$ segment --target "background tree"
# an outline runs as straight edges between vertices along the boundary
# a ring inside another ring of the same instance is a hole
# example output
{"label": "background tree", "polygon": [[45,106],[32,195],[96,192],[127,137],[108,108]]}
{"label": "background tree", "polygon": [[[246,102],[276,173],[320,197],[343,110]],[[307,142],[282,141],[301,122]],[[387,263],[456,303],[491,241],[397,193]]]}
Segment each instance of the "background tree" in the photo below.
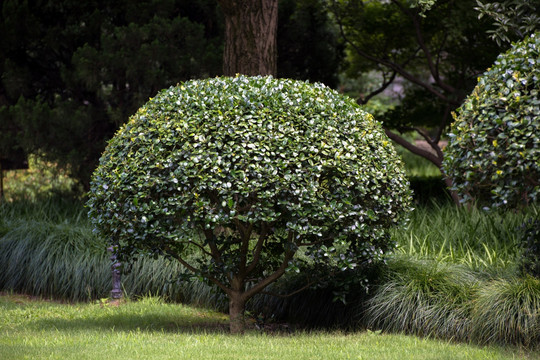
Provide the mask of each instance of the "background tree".
{"label": "background tree", "polygon": [[[81,2],[66,0],[49,3],[8,0],[2,3],[0,22],[0,68],[2,75],[0,82],[0,154],[7,154],[11,160],[22,151],[43,157],[65,168],[87,188],[90,176],[107,141],[129,116],[160,89],[190,78],[201,78],[222,74],[224,17],[217,0],[167,0],[130,2],[126,1],[107,2],[100,0]],[[280,76],[321,81],[335,88],[341,54],[335,29],[322,9],[321,0],[282,0],[278,45]]]}
{"label": "background tree", "polygon": [[[494,43],[486,40],[487,23],[478,21],[473,2],[466,0],[437,1],[428,12],[412,7],[407,0],[375,1],[332,1],[328,4],[338,23],[349,54],[348,76],[354,77],[363,72],[378,71],[381,81],[380,86],[365,93],[359,99],[359,103],[365,103],[399,81],[404,86],[402,102],[393,111],[378,116],[384,123],[387,136],[415,154],[425,158],[441,169],[443,155],[440,140],[451,121],[451,112],[458,107],[475,85],[477,76],[492,63],[500,49]],[[428,149],[409,141],[398,133],[414,131],[429,145]],[[458,201],[457,195],[453,193],[454,201]]]}
{"label": "background tree", "polygon": [[474,8],[479,12],[479,19],[485,16],[490,17],[493,21],[494,29],[487,30],[490,37],[500,45],[505,42],[510,43],[514,41],[523,40],[527,35],[531,34],[540,29],[540,3],[528,0],[510,0],[491,2],[482,2],[477,0],[478,7]]}
{"label": "background tree", "polygon": [[179,1],[169,0],[132,2],[82,1],[65,0],[45,3],[7,0],[2,3],[0,23],[0,68],[2,75],[0,88],[0,154],[14,147],[43,156],[65,167],[87,187],[91,173],[107,140],[122,123],[144,102],[162,88],[189,78],[210,76],[220,73],[222,40],[219,17],[215,11],[215,1]]}
{"label": "background tree", "polygon": [[223,60],[223,74],[227,76],[235,76],[235,74],[256,75],[275,75],[277,71],[277,32],[278,10],[278,0],[218,0],[225,18],[225,46]]}
{"label": "background tree", "polygon": [[337,88],[339,84],[339,74],[344,57],[344,47],[340,39],[339,29],[328,13],[323,0],[280,0],[279,5],[279,15],[277,39],[278,44],[277,77],[321,82],[333,88]]}

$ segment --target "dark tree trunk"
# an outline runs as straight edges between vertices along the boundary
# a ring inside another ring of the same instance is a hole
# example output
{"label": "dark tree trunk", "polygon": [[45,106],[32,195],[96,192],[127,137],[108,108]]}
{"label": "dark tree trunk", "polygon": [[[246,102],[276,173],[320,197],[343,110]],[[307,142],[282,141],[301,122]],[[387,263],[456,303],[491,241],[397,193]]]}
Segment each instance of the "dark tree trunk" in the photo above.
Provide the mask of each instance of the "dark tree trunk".
{"label": "dark tree trunk", "polygon": [[245,321],[244,316],[246,300],[245,285],[245,280],[243,275],[236,274],[232,279],[231,284],[231,289],[227,293],[229,298],[229,302],[230,332],[233,334],[243,333],[245,328]]}
{"label": "dark tree trunk", "polygon": [[245,304],[244,293],[237,292],[229,294],[229,311],[230,323],[229,322],[230,329],[231,334],[240,334],[244,332],[245,326],[244,312],[245,310]]}
{"label": "dark tree trunk", "polygon": [[234,76],[238,74],[251,75],[276,75],[277,69],[277,31],[278,9],[278,0],[218,0],[225,16],[225,43],[223,71],[225,76]]}

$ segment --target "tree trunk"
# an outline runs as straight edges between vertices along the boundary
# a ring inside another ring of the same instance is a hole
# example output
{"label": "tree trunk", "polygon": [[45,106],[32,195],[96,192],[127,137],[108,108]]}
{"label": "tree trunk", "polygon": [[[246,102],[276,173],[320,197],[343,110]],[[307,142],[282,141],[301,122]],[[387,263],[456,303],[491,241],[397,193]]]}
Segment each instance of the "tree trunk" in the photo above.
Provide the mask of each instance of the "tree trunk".
{"label": "tree trunk", "polygon": [[242,293],[237,292],[233,292],[229,294],[229,305],[230,327],[230,332],[233,334],[240,334],[244,332],[245,326],[244,316],[245,306],[245,300]]}
{"label": "tree trunk", "polygon": [[276,75],[277,69],[277,34],[278,0],[219,0],[225,17],[225,42],[223,72],[227,76],[234,76],[238,74],[251,75]]}
{"label": "tree trunk", "polygon": [[458,193],[454,190],[452,190],[453,184],[453,183],[452,179],[446,176],[445,175],[443,171],[442,167],[440,167],[440,170],[443,175],[444,181],[448,191],[450,192],[451,197],[454,202],[458,207],[462,205],[461,203],[461,199]]}

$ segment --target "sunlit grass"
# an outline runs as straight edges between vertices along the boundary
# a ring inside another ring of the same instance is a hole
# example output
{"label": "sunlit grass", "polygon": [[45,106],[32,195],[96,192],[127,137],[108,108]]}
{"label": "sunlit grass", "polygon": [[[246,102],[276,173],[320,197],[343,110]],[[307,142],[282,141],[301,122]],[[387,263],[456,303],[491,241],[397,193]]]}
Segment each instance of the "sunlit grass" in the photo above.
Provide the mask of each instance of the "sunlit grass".
{"label": "sunlit grass", "polygon": [[29,301],[23,297],[13,295],[0,297],[0,359],[7,359],[229,359],[393,359],[496,359],[535,358],[538,354],[510,348],[480,347],[401,335],[389,335],[372,332],[307,332],[263,333],[256,330],[248,330],[244,336],[229,335],[226,329],[226,317],[222,314],[181,305],[166,304],[154,298],[147,298],[139,302],[129,302],[116,306],[100,303],[68,305],[41,301]]}
{"label": "sunlit grass", "polygon": [[419,207],[412,212],[410,221],[405,229],[394,229],[392,237],[399,243],[396,253],[420,258],[467,265],[472,269],[477,269],[495,271],[514,267],[520,252],[520,226],[528,219],[538,217],[540,208],[532,206],[520,212],[487,212],[481,209],[474,209],[459,208],[450,203],[439,204],[434,202],[429,205]]}

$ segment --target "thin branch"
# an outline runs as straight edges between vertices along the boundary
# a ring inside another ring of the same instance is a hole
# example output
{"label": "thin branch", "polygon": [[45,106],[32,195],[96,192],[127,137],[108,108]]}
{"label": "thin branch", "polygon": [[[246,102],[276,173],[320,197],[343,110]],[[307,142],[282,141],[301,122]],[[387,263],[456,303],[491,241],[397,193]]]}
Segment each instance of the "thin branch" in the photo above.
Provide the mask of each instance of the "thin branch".
{"label": "thin branch", "polygon": [[456,89],[442,81],[439,74],[438,68],[433,61],[433,57],[430,51],[426,45],[417,14],[412,12],[408,9],[403,7],[398,1],[392,0],[392,4],[393,3],[405,14],[410,18],[413,23],[416,35],[416,38],[419,45],[424,53],[427,64],[431,74],[433,77],[437,85],[443,89],[451,93],[455,93]]}
{"label": "thin branch", "polygon": [[230,289],[218,280],[215,278],[207,274],[204,274],[198,269],[188,263],[183,259],[175,252],[166,247],[167,248],[164,248],[165,253],[172,257],[178,261],[185,267],[192,272],[196,274],[199,274],[206,278],[210,281],[216,285],[228,294],[232,291]]}
{"label": "thin branch", "polygon": [[448,103],[445,109],[445,112],[437,129],[437,132],[434,138],[435,143],[439,143],[440,140],[442,135],[443,130],[445,129],[448,121],[448,119],[451,115],[451,108],[449,104]]}
{"label": "thin branch", "polygon": [[437,51],[437,57],[435,67],[436,65],[437,73],[440,66],[441,59],[441,55],[443,54],[442,48],[443,49],[445,44],[446,44],[448,37],[448,33],[445,33],[443,37],[443,39]]}
{"label": "thin branch", "polygon": [[[249,244],[253,227],[253,223],[250,223],[248,227],[242,236],[242,241],[241,239],[242,244],[240,248],[240,253],[239,272],[239,276],[243,277],[246,275],[244,274],[246,267],[247,259],[247,255],[249,248]],[[236,219],[238,223],[240,223],[240,221]]]}
{"label": "thin branch", "polygon": [[[283,260],[279,268],[273,273],[269,276],[262,280],[244,293],[243,295],[245,299],[248,299],[260,292],[270,284],[276,280],[283,275],[285,271],[288,266],[289,262],[293,257],[296,251],[290,250],[286,250],[284,256]],[[292,241],[294,237],[294,232],[290,231],[288,236],[289,242],[293,242]]]}
{"label": "thin branch", "polygon": [[443,154],[438,144],[438,143],[433,140],[432,139],[427,131],[423,129],[416,127],[412,128],[419,134],[423,137],[430,146],[437,154],[438,158],[442,161],[443,157]]}
{"label": "thin branch", "polygon": [[233,220],[236,226],[239,231],[242,238],[244,238],[247,231],[246,227],[242,223],[236,216]]}
{"label": "thin branch", "polygon": [[300,292],[305,290],[314,284],[321,281],[321,280],[330,278],[336,275],[336,271],[330,271],[327,275],[323,276],[316,277],[315,279],[307,281],[306,285],[305,285],[298,289],[290,293],[286,294],[277,294],[275,293],[262,291],[261,293],[267,295],[273,296],[281,298],[286,298],[294,295],[300,293]]}
{"label": "thin branch", "polygon": [[246,274],[250,274],[255,269],[259,262],[264,243],[266,240],[268,236],[268,228],[264,223],[262,226],[261,232],[258,239],[254,249],[253,252],[253,259],[246,269]]}
{"label": "thin branch", "polygon": [[191,244],[195,246],[201,250],[204,254],[212,257],[212,254],[207,251],[203,246],[191,240],[187,241],[182,241],[178,243],[184,243]]}
{"label": "thin branch", "polygon": [[424,88],[442,100],[457,106],[461,104],[458,102],[448,97],[433,86],[416,77],[405,69],[403,66],[396,63],[370,54],[364,51],[354,44],[345,33],[341,17],[337,15],[337,11],[335,11],[338,24],[342,38],[361,56],[368,60],[385,66],[391,69],[409,81]]}
{"label": "thin branch", "polygon": [[391,139],[411,152],[415,154],[425,158],[431,162],[439,168],[440,168],[442,164],[442,160],[440,159],[434,154],[430,152],[412,144],[400,136],[385,128],[386,135]]}
{"label": "thin branch", "polygon": [[360,105],[365,104],[372,98],[387,89],[389,85],[391,85],[395,78],[397,73],[394,70],[391,75],[389,79],[390,80],[386,80],[386,75],[383,71],[383,82],[379,88],[373,91],[362,99],[358,99],[358,101]]}
{"label": "thin branch", "polygon": [[212,229],[204,229],[203,231],[211,251],[211,255],[218,263],[222,263],[221,253],[216,245],[215,240],[214,241],[215,236]]}
{"label": "thin branch", "polygon": [[272,296],[280,298],[287,298],[295,295],[307,289],[317,282],[314,280],[309,282],[305,285],[298,289],[290,293],[286,294],[279,294],[265,291],[261,291],[260,293],[266,295]]}
{"label": "thin branch", "polygon": [[325,242],[329,240],[332,240],[332,238],[322,238],[324,239],[319,239],[319,240],[307,243],[300,242],[296,244],[298,245],[296,246],[310,246],[317,245],[321,243]]}
{"label": "thin branch", "polygon": [[451,100],[444,95],[435,88],[429,84],[422,81],[414,76],[399,65],[391,61],[376,57],[367,53],[362,50],[351,41],[349,39],[343,30],[343,26],[340,20],[338,20],[338,24],[340,29],[341,34],[344,40],[351,45],[358,54],[368,60],[376,63],[381,64],[393,70],[398,73],[403,77],[411,82],[416,84],[424,88],[432,93],[439,98],[447,102]]}

